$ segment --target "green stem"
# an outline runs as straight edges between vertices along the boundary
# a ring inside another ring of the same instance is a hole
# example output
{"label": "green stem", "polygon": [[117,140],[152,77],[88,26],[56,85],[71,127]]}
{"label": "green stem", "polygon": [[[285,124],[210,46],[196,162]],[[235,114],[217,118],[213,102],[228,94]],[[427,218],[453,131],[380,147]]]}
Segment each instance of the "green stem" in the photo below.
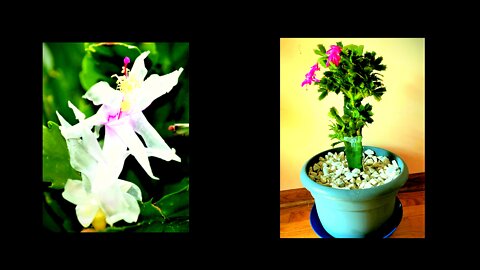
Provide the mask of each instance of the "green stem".
{"label": "green stem", "polygon": [[362,136],[357,136],[355,137],[345,137],[344,140],[345,148],[345,152],[347,160],[348,165],[350,169],[358,168],[358,169],[362,170],[362,155],[363,151],[362,142]]}

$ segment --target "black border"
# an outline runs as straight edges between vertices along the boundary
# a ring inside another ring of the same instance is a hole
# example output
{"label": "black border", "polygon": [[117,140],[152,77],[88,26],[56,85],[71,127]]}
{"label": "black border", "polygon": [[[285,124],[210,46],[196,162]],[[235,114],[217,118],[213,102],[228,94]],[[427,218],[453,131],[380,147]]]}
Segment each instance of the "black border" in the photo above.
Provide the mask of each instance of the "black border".
{"label": "black border", "polygon": [[[151,245],[168,247],[172,244],[190,242],[208,243],[227,248],[247,245],[259,248],[265,243],[283,247],[306,248],[310,245],[317,247],[325,244],[340,247],[346,243],[359,243],[361,247],[365,242],[342,240],[336,243],[329,241],[321,242],[314,239],[280,239],[278,202],[279,180],[279,73],[280,37],[333,36],[365,36],[363,31],[346,30],[347,34],[325,33],[319,30],[303,29],[309,34],[299,35],[293,30],[286,28],[283,32],[280,24],[273,29],[268,26],[236,28],[237,33],[199,27],[174,34],[170,31],[166,34],[160,31],[142,32],[105,31],[101,32],[65,30],[33,33],[25,42],[17,45],[17,53],[5,55],[4,61],[13,64],[14,76],[8,97],[12,102],[8,109],[19,113],[13,122],[4,122],[8,164],[21,170],[12,173],[5,184],[11,193],[4,205],[12,205],[7,215],[15,216],[15,230],[19,241],[35,242],[47,246],[86,244],[98,244],[97,239],[108,246],[135,244],[131,247]],[[41,233],[41,214],[39,221],[36,209],[39,199],[40,182],[36,184],[35,179],[41,175],[41,132],[39,126],[32,124],[40,122],[41,97],[30,93],[41,93],[41,42],[48,41],[125,40],[127,35],[129,40],[169,40],[190,42],[190,78],[192,159],[191,166],[191,229],[186,237],[166,236],[161,234],[137,235],[114,234],[95,236],[84,234],[61,235]],[[445,128],[445,120],[439,118],[446,115],[444,105],[450,113],[457,109],[455,102],[463,101],[464,96],[446,97],[448,88],[453,85],[442,74],[451,74],[451,70],[444,70],[446,52],[454,50],[455,45],[449,44],[447,51],[443,46],[441,35],[421,29],[412,34],[399,34],[384,37],[425,37],[425,75],[425,90],[426,216],[426,240],[442,238],[453,223],[444,219],[456,211],[449,202],[457,199],[448,186],[440,186],[459,177],[451,173],[444,174],[436,169],[443,159],[440,154],[448,148],[457,148],[443,140],[451,140],[453,145],[458,137],[454,129]],[[392,239],[385,241],[389,247],[396,245],[403,239]],[[411,239],[408,245],[417,245],[423,239]],[[448,196],[448,203],[439,202],[443,196]],[[31,168],[25,171],[24,166]]]}

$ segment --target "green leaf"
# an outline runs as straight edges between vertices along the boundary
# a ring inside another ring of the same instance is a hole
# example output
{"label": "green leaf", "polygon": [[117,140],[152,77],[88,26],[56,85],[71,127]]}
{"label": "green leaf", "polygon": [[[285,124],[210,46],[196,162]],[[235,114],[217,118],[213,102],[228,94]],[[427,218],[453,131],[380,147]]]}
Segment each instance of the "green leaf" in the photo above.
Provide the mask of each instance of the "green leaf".
{"label": "green leaf", "polygon": [[180,220],[176,220],[169,222],[163,222],[165,223],[159,222],[150,224],[146,224],[138,229],[137,232],[188,232],[189,230],[189,219],[178,219]]}
{"label": "green leaf", "polygon": [[[63,115],[68,122],[76,121],[72,112],[68,105],[67,101],[70,101],[88,116],[93,114],[93,104],[81,97],[84,93],[79,80],[79,73],[81,69],[82,60],[84,55],[84,43],[66,42],[68,43],[43,43],[51,53],[53,65],[53,69],[48,72],[44,69],[43,84],[43,110],[45,118],[43,125],[47,126],[47,121],[57,121],[56,111]],[[44,53],[44,61],[51,61],[46,58]]]}
{"label": "green leaf", "polygon": [[326,50],[323,44],[318,44],[317,46],[321,53],[324,54],[326,53]]}
{"label": "green leaf", "polygon": [[338,112],[336,108],[335,107],[331,107],[331,108],[328,115],[332,118],[334,118],[338,124],[343,125],[345,124],[338,114]]}
{"label": "green leaf", "polygon": [[183,219],[176,221],[167,223],[164,228],[164,232],[188,232],[189,230],[189,219]]}
{"label": "green leaf", "polygon": [[178,65],[183,66],[186,64],[186,60],[188,59],[188,51],[190,46],[188,42],[179,42],[173,44],[172,49],[171,57],[173,63],[177,63]]}
{"label": "green leaf", "polygon": [[106,229],[97,232],[130,232],[139,230],[144,223],[136,223],[138,224],[122,226],[107,227]]}
{"label": "green leaf", "polygon": [[138,177],[133,170],[129,169],[127,172],[125,179],[137,185],[139,188],[142,194],[142,198],[146,198],[150,197],[148,192],[146,191]]}
{"label": "green leaf", "polygon": [[362,55],[363,54],[364,46],[365,45],[361,45],[357,47],[357,53],[358,55]]}
{"label": "green leaf", "polygon": [[315,49],[314,52],[315,54],[323,56],[321,55],[323,55],[321,51],[317,49]]}
{"label": "green leaf", "polygon": [[119,42],[102,42],[100,43],[85,43],[85,51],[95,53],[99,52],[108,55],[110,54],[105,52],[105,47],[102,46],[115,46],[121,48],[125,48],[131,50],[136,50],[140,55],[141,51],[137,46],[125,43]]}
{"label": "green leaf", "polygon": [[102,73],[96,61],[92,55],[91,53],[87,53],[83,59],[82,62],[82,69],[79,75],[80,82],[85,91],[87,91],[95,84],[100,81],[105,81],[109,79],[107,76]]}
{"label": "green leaf", "polygon": [[[47,204],[43,206],[46,208],[48,206],[53,212],[56,215],[63,221],[62,225],[64,229],[68,232],[74,232],[73,224],[71,218],[67,216],[65,212],[63,211],[58,202],[54,200],[49,192],[44,192],[44,197],[45,199],[44,203]],[[47,216],[47,221],[45,222],[48,222],[48,218]],[[44,209],[45,213],[46,209]]]}
{"label": "green leaf", "polygon": [[154,66],[155,65],[158,63],[159,54],[157,51],[156,44],[152,42],[144,42],[139,45],[139,48],[143,51],[150,51],[150,52],[148,56],[151,60]]}
{"label": "green leaf", "polygon": [[333,76],[333,72],[331,71],[325,71],[324,74],[325,77],[329,78]]}
{"label": "green leaf", "polygon": [[355,55],[359,56],[362,55],[364,46],[362,45],[358,45],[350,44],[346,46],[343,49],[352,51],[354,53],[351,55]]}
{"label": "green leaf", "polygon": [[143,232],[177,232],[188,231],[189,227],[188,220],[188,216],[185,216],[179,219],[175,218],[167,220],[163,213],[163,210],[154,204],[152,202],[151,198],[148,202],[139,202],[140,210],[140,216],[139,220],[136,224],[132,225],[109,227],[101,232],[124,232],[128,231]]}
{"label": "green leaf", "polygon": [[43,125],[43,182],[51,182],[51,188],[58,189],[62,189],[68,179],[81,179],[80,174],[71,167],[69,153],[65,140],[61,134],[59,127],[56,123],[49,121],[48,124],[48,128]]}
{"label": "green leaf", "polygon": [[53,232],[60,232],[62,231],[60,226],[56,223],[52,216],[47,212],[45,202],[42,203],[43,208],[42,221],[43,227]]}
{"label": "green leaf", "polygon": [[376,101],[380,101],[381,99],[381,95],[374,93],[373,92],[373,96]]}
{"label": "green leaf", "polygon": [[154,204],[159,207],[164,215],[168,218],[183,216],[189,216],[189,185],[187,180],[184,185],[177,190],[162,197],[159,201]]}
{"label": "green leaf", "polygon": [[54,62],[52,54],[47,44],[43,43],[43,65],[46,71],[49,72],[54,69]]}
{"label": "green leaf", "polygon": [[[125,43],[117,42],[103,42],[101,43],[85,43],[85,49],[86,53],[82,61],[82,69],[79,75],[80,82],[85,91],[87,91],[96,83],[100,81],[105,81],[111,85],[115,83],[115,79],[110,76],[114,74],[120,74],[121,68],[123,65],[123,58],[128,57],[133,61],[142,52],[137,46]],[[129,66],[131,70],[133,63]]]}
{"label": "green leaf", "polygon": [[85,50],[88,51],[88,54],[96,53],[99,55],[105,56],[107,57],[111,57],[114,55],[113,51],[105,46],[104,46],[97,44],[92,44]]}
{"label": "green leaf", "polygon": [[319,99],[319,100],[323,100],[328,94],[328,92],[326,91],[324,91],[320,94]]}
{"label": "green leaf", "polygon": [[326,58],[325,57],[321,57],[319,58],[318,58],[317,62],[324,68],[326,68],[326,60],[325,62]]}
{"label": "green leaf", "polygon": [[352,112],[352,117],[355,118],[359,118],[360,114],[358,110],[357,109],[353,109]]}
{"label": "green leaf", "polygon": [[165,218],[164,214],[163,214],[161,209],[152,203],[152,199],[150,199],[150,200],[146,202],[140,203],[140,216],[141,214],[143,220],[150,221],[163,221]]}
{"label": "green leaf", "polygon": [[[132,67],[134,59],[136,59],[142,52],[137,46],[131,45],[122,46],[124,45],[117,46],[120,44],[116,44],[111,47],[114,52],[121,60],[120,64],[119,62],[119,67],[123,65],[123,61],[124,57],[129,57],[132,61],[130,65],[129,66],[131,70],[131,66]],[[150,59],[150,55],[146,58],[146,59]]]}
{"label": "green leaf", "polygon": [[110,227],[105,230],[105,232],[118,232],[132,230],[138,232],[188,232],[189,228],[189,220],[188,215],[180,218],[176,218],[166,219],[161,208],[152,203],[152,198],[148,202],[139,202],[141,211],[140,214],[141,217],[139,222],[135,225],[131,226],[117,227]]}
{"label": "green leaf", "polygon": [[344,141],[338,141],[331,144],[332,147],[336,147],[334,146],[336,145],[343,142]]}

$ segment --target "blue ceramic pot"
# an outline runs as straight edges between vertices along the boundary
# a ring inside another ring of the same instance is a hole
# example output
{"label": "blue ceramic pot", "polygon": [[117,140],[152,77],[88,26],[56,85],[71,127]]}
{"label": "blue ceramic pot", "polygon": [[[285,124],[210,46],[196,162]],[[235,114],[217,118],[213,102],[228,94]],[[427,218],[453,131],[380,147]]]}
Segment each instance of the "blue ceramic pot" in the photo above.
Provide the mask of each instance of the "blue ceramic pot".
{"label": "blue ceramic pot", "polygon": [[375,152],[376,156],[387,156],[391,161],[395,159],[402,172],[396,178],[383,185],[366,189],[350,190],[339,189],[325,186],[317,183],[309,178],[308,173],[308,168],[319,161],[319,157],[323,157],[329,152],[338,153],[344,150],[344,147],[335,148],[319,153],[306,162],[302,168],[300,176],[303,186],[310,192],[314,199],[318,216],[323,226],[328,233],[336,238],[364,238],[376,230],[390,218],[394,209],[396,196],[399,190],[406,182],[409,174],[407,164],[397,155],[391,152],[381,148],[368,146],[363,146],[363,151],[369,149]]}

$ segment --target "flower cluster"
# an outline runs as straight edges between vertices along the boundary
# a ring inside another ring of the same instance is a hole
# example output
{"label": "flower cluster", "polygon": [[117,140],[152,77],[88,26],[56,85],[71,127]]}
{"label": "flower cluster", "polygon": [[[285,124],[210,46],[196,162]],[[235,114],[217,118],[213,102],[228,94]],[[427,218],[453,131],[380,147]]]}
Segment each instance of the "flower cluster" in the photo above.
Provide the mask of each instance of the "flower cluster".
{"label": "flower cluster", "polygon": [[[329,63],[333,63],[337,66],[338,66],[340,61],[340,57],[341,47],[335,45],[331,45],[331,48],[326,52],[328,56],[327,62],[326,63],[326,67],[327,67],[331,64]],[[320,69],[317,62],[311,68],[309,72],[305,75],[306,79],[302,82],[301,87],[302,87],[306,84],[311,85],[312,82],[320,82],[320,80],[316,79],[316,75],[315,73],[320,70]]]}
{"label": "flower cluster", "polygon": [[[170,148],[146,118],[142,111],[146,108],[157,98],[170,91],[177,83],[183,68],[162,76],[154,74],[145,79],[147,72],[144,62],[150,51],[146,51],[140,54],[136,59],[130,71],[127,66],[130,62],[129,57],[125,58],[121,76],[115,75],[111,76],[117,78],[117,85],[116,89],[111,88],[107,82],[101,81],[92,86],[83,97],[91,101],[96,105],[101,105],[97,112],[92,116],[88,118],[69,101],[68,105],[73,111],[79,123],[71,125],[57,112],[58,117],[61,124],[60,129],[69,150],[71,166],[82,174],[82,180],[69,179],[62,194],[65,199],[76,205],[76,212],[79,222],[86,228],[92,223],[96,229],[105,227],[107,222],[111,227],[116,221],[123,220],[129,223],[136,222],[140,212],[138,201],[142,201],[140,189],[135,184],[118,178],[123,168],[125,160],[131,153],[141,166],[152,179],[160,179],[153,174],[148,157],[156,157],[168,161],[181,161],[180,157],[175,153],[175,149]],[[98,143],[100,127],[105,127],[105,133],[103,147]],[[142,137],[144,144],[138,135]]]}

